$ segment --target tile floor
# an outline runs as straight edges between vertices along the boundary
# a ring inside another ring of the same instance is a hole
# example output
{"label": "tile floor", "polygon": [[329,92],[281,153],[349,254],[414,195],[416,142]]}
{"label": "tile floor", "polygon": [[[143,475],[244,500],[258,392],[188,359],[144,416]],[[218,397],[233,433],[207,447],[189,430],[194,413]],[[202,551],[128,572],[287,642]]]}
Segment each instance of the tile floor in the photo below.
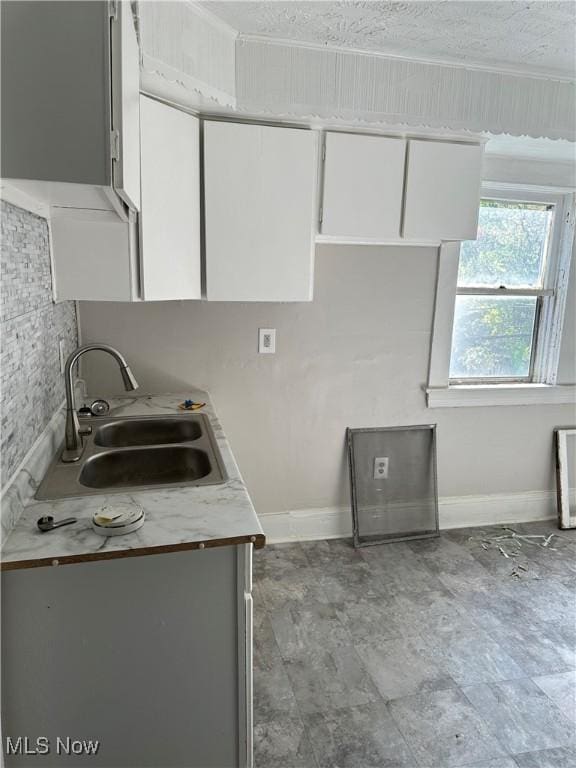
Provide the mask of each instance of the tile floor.
{"label": "tile floor", "polygon": [[[355,551],[346,539],[271,546],[254,555],[255,642],[254,661],[255,768],[576,768],[576,531],[559,532],[552,522],[513,526],[520,533],[558,533],[549,551],[524,543],[519,558],[506,559],[495,549],[484,550],[479,539],[502,532],[499,528],[467,529],[445,532],[440,538],[390,544]],[[522,566],[519,579],[511,574],[517,564]]]}

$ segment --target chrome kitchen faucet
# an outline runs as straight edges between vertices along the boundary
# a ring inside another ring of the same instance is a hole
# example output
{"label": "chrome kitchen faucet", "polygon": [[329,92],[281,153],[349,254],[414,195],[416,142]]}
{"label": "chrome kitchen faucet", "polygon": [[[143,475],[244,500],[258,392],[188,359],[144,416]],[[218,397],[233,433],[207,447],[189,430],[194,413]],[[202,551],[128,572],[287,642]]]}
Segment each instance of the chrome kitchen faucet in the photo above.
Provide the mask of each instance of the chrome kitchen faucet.
{"label": "chrome kitchen faucet", "polygon": [[138,388],[138,384],[125,359],[115,348],[105,344],[90,344],[78,348],[68,356],[65,368],[66,410],[65,445],[61,458],[62,461],[68,463],[78,461],[82,455],[83,447],[82,436],[91,434],[91,426],[81,427],[76,409],[72,368],[84,353],[94,350],[100,350],[108,353],[117,361],[126,391],[132,391]]}

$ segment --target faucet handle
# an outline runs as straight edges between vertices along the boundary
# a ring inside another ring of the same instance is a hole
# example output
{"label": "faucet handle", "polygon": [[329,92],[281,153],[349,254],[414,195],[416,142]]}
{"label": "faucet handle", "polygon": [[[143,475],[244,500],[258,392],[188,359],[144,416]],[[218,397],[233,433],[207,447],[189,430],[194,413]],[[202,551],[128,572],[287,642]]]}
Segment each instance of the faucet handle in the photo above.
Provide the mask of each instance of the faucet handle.
{"label": "faucet handle", "polygon": [[87,436],[91,434],[92,432],[92,426],[88,424],[81,424],[78,430],[79,435],[83,436]]}

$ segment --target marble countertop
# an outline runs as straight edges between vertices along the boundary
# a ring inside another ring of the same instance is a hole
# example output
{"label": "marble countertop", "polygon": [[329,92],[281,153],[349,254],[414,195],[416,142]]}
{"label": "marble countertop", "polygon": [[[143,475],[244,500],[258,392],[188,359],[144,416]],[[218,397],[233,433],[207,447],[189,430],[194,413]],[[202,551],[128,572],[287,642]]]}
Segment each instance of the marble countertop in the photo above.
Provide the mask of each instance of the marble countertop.
{"label": "marble countertop", "polygon": [[[207,393],[196,389],[184,393],[110,399],[110,416],[156,415],[182,413],[176,406],[186,398],[206,402],[206,406],[195,413],[205,413],[209,418],[228,476],[226,483],[217,485],[146,490],[128,493],[102,494],[51,501],[33,501],[26,506],[2,547],[2,569],[6,570],[135,556],[248,542],[252,541],[257,548],[263,546],[266,540],[233,455]],[[143,527],[133,533],[115,537],[103,537],[93,532],[91,525],[92,514],[107,503],[133,502],[143,508],[147,517]],[[52,515],[56,520],[68,517],[78,517],[78,523],[45,533],[39,531],[35,522],[43,515]]]}

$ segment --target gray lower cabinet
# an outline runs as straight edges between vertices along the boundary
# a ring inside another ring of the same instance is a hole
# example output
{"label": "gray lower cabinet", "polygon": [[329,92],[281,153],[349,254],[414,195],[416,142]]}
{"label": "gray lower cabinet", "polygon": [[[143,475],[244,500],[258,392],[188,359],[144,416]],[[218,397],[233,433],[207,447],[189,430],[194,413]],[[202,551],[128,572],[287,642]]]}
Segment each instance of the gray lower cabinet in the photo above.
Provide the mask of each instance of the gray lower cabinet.
{"label": "gray lower cabinet", "polygon": [[[68,565],[7,571],[2,574],[2,736],[5,750],[8,736],[13,748],[20,741],[20,752],[50,745],[50,754],[5,755],[5,766],[96,766],[110,768],[172,768],[229,768],[251,766],[251,544]],[[66,754],[67,739],[99,741],[96,755]]]}

